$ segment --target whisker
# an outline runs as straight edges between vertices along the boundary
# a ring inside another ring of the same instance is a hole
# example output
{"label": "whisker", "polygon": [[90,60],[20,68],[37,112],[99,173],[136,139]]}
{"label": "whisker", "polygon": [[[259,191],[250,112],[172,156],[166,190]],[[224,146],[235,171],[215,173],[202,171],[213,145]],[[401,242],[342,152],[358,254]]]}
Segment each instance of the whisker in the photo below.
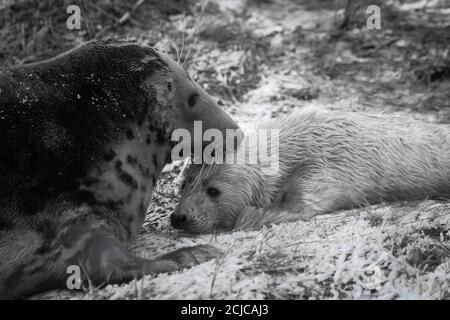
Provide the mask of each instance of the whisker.
{"label": "whisker", "polygon": [[177,57],[177,62],[181,61],[180,60],[179,52],[177,47],[175,43],[171,40],[170,42],[173,48],[175,49]]}
{"label": "whisker", "polygon": [[182,66],[184,66],[185,62],[186,62],[191,51],[192,50],[188,48],[188,49],[185,56],[183,61]]}
{"label": "whisker", "polygon": [[180,63],[181,61],[181,59],[183,55],[184,47],[185,38],[184,37],[184,32],[181,31],[182,39],[182,43],[180,53],[180,57],[179,61],[176,62]]}

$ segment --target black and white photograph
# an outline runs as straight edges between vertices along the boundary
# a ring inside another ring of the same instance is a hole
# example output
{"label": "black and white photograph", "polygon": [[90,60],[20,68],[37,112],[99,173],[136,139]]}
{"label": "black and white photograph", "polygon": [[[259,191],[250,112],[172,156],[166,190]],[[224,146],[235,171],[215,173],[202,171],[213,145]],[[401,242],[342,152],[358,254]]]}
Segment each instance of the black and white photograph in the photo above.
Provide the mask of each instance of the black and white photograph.
{"label": "black and white photograph", "polygon": [[450,300],[450,0],[7,0],[0,0],[0,300],[114,300],[179,301],[169,309],[176,316],[262,318],[278,315],[274,300],[300,308],[300,300]]}

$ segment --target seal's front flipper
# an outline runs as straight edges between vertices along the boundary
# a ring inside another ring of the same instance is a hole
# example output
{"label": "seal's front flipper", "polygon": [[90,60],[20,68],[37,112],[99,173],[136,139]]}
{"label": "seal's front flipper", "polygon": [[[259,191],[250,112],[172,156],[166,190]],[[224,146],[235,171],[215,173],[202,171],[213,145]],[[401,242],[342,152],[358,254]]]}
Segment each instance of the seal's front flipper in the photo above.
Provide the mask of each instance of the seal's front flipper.
{"label": "seal's front flipper", "polygon": [[118,283],[140,277],[144,274],[146,270],[145,266],[146,260],[132,255],[124,245],[111,234],[104,230],[95,230],[82,240],[77,247],[79,248],[75,254],[68,259],[68,264],[79,266],[82,272],[82,282],[96,287],[99,286],[112,283]]}
{"label": "seal's front flipper", "polygon": [[123,274],[129,276],[122,279],[126,280],[130,280],[134,278],[140,278],[145,275],[173,272],[192,267],[219,257],[223,254],[216,248],[209,245],[197,245],[199,246],[187,247],[168,253],[153,260],[150,260],[134,257],[130,263],[124,267]]}
{"label": "seal's front flipper", "polygon": [[97,286],[114,283],[119,283],[143,277],[144,275],[171,272],[194,266],[220,256],[220,251],[212,246],[206,245],[202,245],[180,249],[162,256],[154,260],[149,260],[137,257],[133,255],[112,235],[105,232],[97,232],[92,234],[85,241],[82,250],[79,251],[73,260],[80,265],[84,275],[82,280],[85,283]]}

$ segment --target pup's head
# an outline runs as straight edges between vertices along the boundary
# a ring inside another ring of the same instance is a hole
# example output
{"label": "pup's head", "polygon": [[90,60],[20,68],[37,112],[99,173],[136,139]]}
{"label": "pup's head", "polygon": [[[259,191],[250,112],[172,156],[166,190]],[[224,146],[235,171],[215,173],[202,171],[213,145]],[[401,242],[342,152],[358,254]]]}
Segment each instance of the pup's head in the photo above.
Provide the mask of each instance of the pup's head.
{"label": "pup's head", "polygon": [[171,223],[174,228],[181,229],[191,233],[206,233],[231,230],[234,226],[239,215],[246,206],[258,205],[258,201],[267,189],[257,167],[253,166],[238,164],[221,164],[219,165],[191,165],[184,171],[184,180],[181,189],[181,198],[179,203],[171,217]]}

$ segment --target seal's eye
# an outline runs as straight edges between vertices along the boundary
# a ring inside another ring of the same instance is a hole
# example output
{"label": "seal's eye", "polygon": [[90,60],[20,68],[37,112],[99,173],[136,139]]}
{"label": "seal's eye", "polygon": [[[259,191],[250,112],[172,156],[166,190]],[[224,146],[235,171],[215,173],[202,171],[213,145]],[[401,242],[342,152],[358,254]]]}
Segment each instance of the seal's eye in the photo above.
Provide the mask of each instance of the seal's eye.
{"label": "seal's eye", "polygon": [[184,181],[181,186],[181,190],[185,190],[184,189],[186,185],[186,181]]}
{"label": "seal's eye", "polygon": [[207,194],[211,197],[217,197],[220,193],[221,192],[217,189],[213,187],[209,187],[207,190]]}
{"label": "seal's eye", "polygon": [[199,97],[199,94],[198,93],[194,93],[190,95],[188,99],[188,106],[192,108],[193,107],[194,107]]}
{"label": "seal's eye", "polygon": [[173,89],[173,83],[169,81],[167,85],[169,91],[172,91]]}

